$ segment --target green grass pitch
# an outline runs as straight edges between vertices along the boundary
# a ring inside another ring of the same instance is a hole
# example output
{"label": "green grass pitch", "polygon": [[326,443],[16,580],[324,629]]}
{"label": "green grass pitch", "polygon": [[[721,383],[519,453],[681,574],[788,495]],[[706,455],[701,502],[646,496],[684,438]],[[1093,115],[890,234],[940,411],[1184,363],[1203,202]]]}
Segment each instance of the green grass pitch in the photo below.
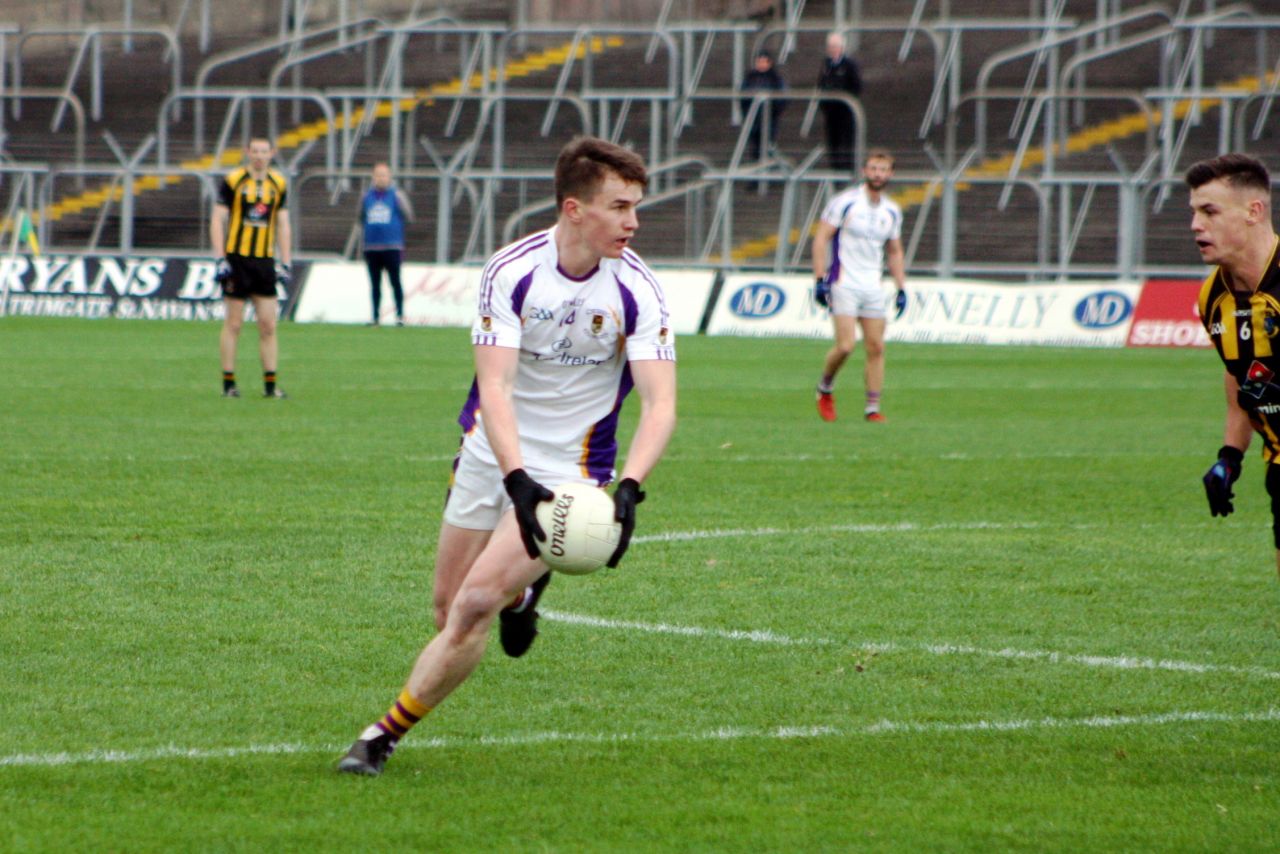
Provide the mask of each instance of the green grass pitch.
{"label": "green grass pitch", "polygon": [[824,424],[812,409],[822,342],[685,338],[680,342],[681,425],[640,509],[636,543],[620,570],[556,579],[545,596],[543,634],[524,660],[504,659],[495,641],[474,677],[405,740],[380,779],[349,778],[332,769],[351,739],[391,703],[430,630],[431,559],[471,361],[466,331],[284,326],[280,402],[260,400],[254,330],[241,340],[241,400],[220,399],[214,324],[0,319],[4,379],[0,409],[0,851],[229,851],[310,850],[539,851],[1262,851],[1280,847],[1280,598],[1259,455],[1248,455],[1233,517],[1210,519],[1199,480],[1221,441],[1221,370],[1212,352],[890,346],[884,426],[860,421],[860,356],[840,380],[841,421]]}

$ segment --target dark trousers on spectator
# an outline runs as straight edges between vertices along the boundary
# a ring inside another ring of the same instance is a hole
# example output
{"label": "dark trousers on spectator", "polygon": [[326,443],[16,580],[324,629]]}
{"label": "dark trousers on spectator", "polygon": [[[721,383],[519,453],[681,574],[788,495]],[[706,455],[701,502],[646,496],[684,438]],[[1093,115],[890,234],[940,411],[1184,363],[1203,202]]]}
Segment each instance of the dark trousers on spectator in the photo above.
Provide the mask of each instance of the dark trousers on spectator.
{"label": "dark trousers on spectator", "polygon": [[853,154],[855,131],[854,117],[852,111],[844,104],[822,103],[825,124],[828,160],[831,169],[841,171],[852,171],[854,167]]}
{"label": "dark trousers on spectator", "polygon": [[391,288],[395,304],[397,320],[404,320],[404,300],[401,279],[401,265],[402,251],[398,249],[365,250],[365,258],[368,270],[371,288],[373,322],[377,323],[380,317],[382,273],[385,269]]}

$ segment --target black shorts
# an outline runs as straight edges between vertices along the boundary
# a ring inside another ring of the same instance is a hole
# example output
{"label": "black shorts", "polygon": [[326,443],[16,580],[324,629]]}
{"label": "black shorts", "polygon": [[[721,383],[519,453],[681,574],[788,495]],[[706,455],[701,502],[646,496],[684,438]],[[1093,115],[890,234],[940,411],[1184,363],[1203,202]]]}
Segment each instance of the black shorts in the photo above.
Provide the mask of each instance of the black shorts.
{"label": "black shorts", "polygon": [[252,296],[277,297],[275,262],[274,258],[263,258],[228,255],[227,259],[231,269],[231,275],[223,284],[223,293],[226,298],[246,299]]}
{"label": "black shorts", "polygon": [[1271,500],[1271,509],[1273,520],[1273,535],[1276,548],[1280,550],[1280,463],[1267,464],[1266,487]]}

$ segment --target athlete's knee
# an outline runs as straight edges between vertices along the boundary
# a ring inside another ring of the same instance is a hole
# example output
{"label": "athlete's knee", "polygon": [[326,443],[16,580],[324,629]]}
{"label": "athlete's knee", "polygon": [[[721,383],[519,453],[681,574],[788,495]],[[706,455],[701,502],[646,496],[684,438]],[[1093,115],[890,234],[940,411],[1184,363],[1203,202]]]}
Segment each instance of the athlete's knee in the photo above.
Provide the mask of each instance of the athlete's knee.
{"label": "athlete's knee", "polygon": [[868,339],[864,345],[866,358],[870,360],[878,360],[884,358],[885,348],[884,341]]}
{"label": "athlete's knee", "polygon": [[442,595],[435,595],[433,603],[433,612],[435,627],[438,632],[442,631],[447,623],[449,613],[452,603],[448,598]]}
{"label": "athlete's knee", "polygon": [[474,633],[487,631],[490,623],[505,604],[507,598],[500,589],[481,585],[465,586],[457,593],[447,615],[447,619],[457,633],[457,637],[464,638]]}
{"label": "athlete's knee", "polygon": [[833,348],[835,354],[842,359],[850,356],[856,347],[856,339],[854,340],[837,340]]}
{"label": "athlete's knee", "polygon": [[233,337],[238,337],[241,331],[243,320],[237,319],[225,318],[223,326],[223,332]]}

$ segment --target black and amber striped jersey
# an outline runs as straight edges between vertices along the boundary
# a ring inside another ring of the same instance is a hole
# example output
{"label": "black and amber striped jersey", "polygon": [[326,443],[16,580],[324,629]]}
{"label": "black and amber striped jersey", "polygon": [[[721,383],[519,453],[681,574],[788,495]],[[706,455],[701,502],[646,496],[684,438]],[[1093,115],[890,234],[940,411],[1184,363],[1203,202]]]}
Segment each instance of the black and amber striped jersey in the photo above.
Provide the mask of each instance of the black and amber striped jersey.
{"label": "black and amber striped jersey", "polygon": [[[1200,292],[1198,308],[1201,319],[1228,372],[1242,385],[1251,379],[1270,378],[1280,373],[1280,253],[1275,248],[1256,290],[1252,293],[1233,290],[1220,267],[1205,279]],[[1269,462],[1280,460],[1280,412],[1267,412],[1270,406],[1249,411],[1251,424],[1264,440],[1264,458]]]}
{"label": "black and amber striped jersey", "polygon": [[224,248],[225,254],[256,258],[274,258],[278,215],[287,204],[287,189],[285,176],[274,169],[268,169],[264,179],[256,179],[248,168],[241,167],[228,174],[220,187],[218,202],[229,209],[226,242]]}

